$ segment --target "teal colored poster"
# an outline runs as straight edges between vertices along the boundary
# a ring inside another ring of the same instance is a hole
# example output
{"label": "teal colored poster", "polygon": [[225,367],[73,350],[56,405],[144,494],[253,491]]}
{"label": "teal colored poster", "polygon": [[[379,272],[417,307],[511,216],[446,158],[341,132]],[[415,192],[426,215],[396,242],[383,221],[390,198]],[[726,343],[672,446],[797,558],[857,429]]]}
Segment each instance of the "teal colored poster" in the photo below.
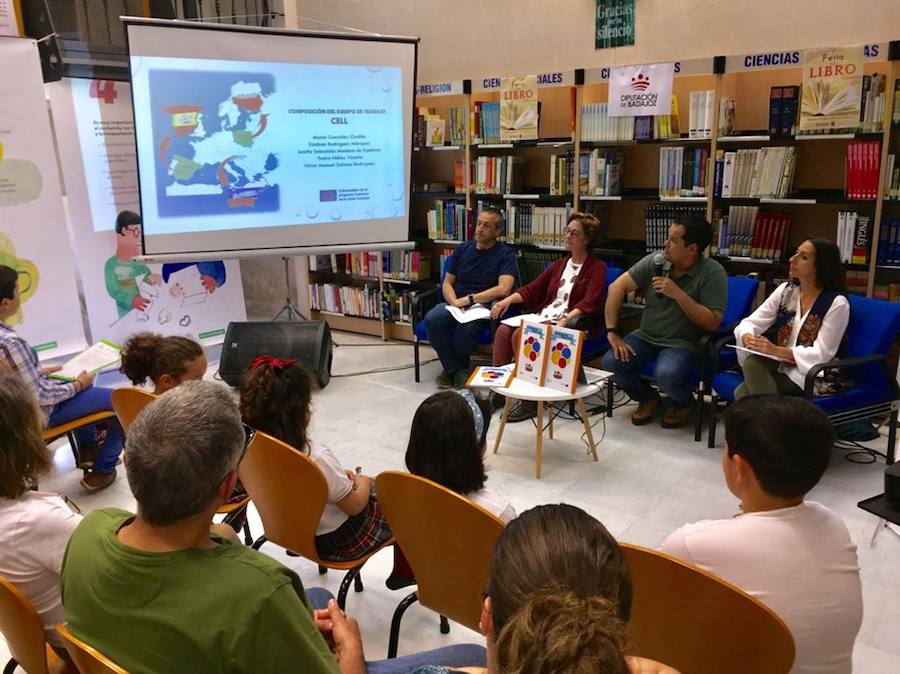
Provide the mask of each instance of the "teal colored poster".
{"label": "teal colored poster", "polygon": [[633,45],[635,40],[635,0],[596,0],[596,6],[595,21],[596,25],[595,38],[595,48],[599,49],[629,45]]}

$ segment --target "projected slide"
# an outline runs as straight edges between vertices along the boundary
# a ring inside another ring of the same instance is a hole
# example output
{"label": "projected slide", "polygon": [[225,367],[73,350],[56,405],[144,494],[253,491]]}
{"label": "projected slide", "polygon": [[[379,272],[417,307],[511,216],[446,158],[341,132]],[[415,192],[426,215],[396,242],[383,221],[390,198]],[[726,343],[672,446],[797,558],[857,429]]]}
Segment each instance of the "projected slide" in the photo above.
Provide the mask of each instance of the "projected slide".
{"label": "projected slide", "polygon": [[[393,218],[405,214],[404,149],[402,75],[400,67],[222,61],[158,57],[132,57],[141,177],[141,189],[147,235]],[[153,158],[153,171],[148,171],[147,158]],[[149,207],[157,217],[147,217]]]}

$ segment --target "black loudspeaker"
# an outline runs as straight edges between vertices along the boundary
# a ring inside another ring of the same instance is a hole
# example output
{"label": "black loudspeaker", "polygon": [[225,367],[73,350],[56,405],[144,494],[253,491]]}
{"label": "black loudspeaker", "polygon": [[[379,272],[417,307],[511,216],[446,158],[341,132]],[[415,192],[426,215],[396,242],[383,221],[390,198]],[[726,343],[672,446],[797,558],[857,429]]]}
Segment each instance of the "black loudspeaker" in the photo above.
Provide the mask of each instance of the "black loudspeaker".
{"label": "black loudspeaker", "polygon": [[332,343],[329,326],[326,321],[301,321],[297,322],[232,322],[228,325],[222,349],[219,368],[220,377],[231,386],[239,386],[243,376],[251,362],[260,355],[270,355],[274,357],[295,359],[314,375],[320,388],[324,388],[330,381],[332,360]]}

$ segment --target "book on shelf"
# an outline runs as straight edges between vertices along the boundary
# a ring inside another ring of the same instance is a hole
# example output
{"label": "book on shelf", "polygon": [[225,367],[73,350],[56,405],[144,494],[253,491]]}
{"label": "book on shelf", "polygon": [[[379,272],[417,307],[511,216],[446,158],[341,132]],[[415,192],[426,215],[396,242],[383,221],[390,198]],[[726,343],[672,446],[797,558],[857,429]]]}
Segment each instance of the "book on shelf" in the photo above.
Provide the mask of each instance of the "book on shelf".
{"label": "book on shelf", "polygon": [[426,116],[426,138],[425,147],[443,146],[446,132],[446,120],[436,116]]}
{"label": "book on shelf", "polygon": [[876,261],[878,265],[900,266],[900,219],[892,218],[883,218],[879,235],[878,249]]}
{"label": "book on shelf", "polygon": [[755,149],[742,149],[735,151],[726,151],[721,157],[717,156],[717,162],[721,159],[722,169],[715,174],[714,194],[726,198],[784,198],[791,191],[796,164],[796,148],[792,146],[772,146]]}
{"label": "book on shelf", "polygon": [[730,97],[721,97],[719,107],[718,130],[718,136],[730,136],[734,135],[736,130],[735,121],[735,100]]}
{"label": "book on shelf", "polygon": [[862,215],[854,211],[839,211],[837,218],[837,232],[835,240],[840,252],[842,262],[856,264],[867,264],[869,259],[869,253],[871,242],[871,231],[870,216]]}
{"label": "book on shelf", "polygon": [[416,291],[406,288],[398,288],[395,286],[390,286],[383,291],[381,295],[382,316],[387,320],[404,323],[411,323],[411,304]]}
{"label": "book on shelf", "polygon": [[429,239],[438,240],[465,241],[470,239],[467,212],[463,201],[437,199],[435,203],[435,208],[428,211],[426,217],[427,235]]}
{"label": "book on shelf", "polygon": [[382,252],[383,268],[382,266],[383,276],[387,279],[394,279],[414,281],[422,281],[431,278],[431,255],[429,251],[423,251],[415,250],[411,251],[391,250]]}
{"label": "book on shelf", "polygon": [[616,196],[621,195],[621,181],[623,157],[622,153],[618,151],[596,148],[590,151],[581,151],[579,166],[579,187],[581,195],[598,196]]}
{"label": "book on shelf", "polygon": [[646,206],[644,211],[645,223],[645,245],[647,250],[655,250],[662,249],[668,236],[668,230],[674,219],[694,215],[706,218],[706,207],[701,204],[689,204],[651,203]]}
{"label": "book on shelf", "polygon": [[501,156],[479,156],[472,162],[470,180],[473,190],[477,194],[498,194],[513,193],[519,190],[522,182],[521,178],[524,162],[522,157],[511,155]]}
{"label": "book on shelf", "polygon": [[893,94],[893,112],[891,118],[893,125],[900,125],[900,77],[895,82],[895,86]]}
{"label": "book on shelf", "polygon": [[715,90],[703,90],[701,91],[691,91],[689,97],[689,119],[688,138],[695,139],[711,138],[711,133],[714,114],[715,94]]}
{"label": "book on shelf", "polygon": [[451,106],[449,109],[449,136],[451,145],[462,145],[466,143],[465,134],[465,125],[468,117],[465,106]]}
{"label": "book on shelf", "polygon": [[661,197],[701,197],[706,195],[706,184],[709,150],[704,147],[689,148],[681,147],[664,147],[660,149],[659,174],[659,193]]}
{"label": "book on shelf", "polygon": [[564,231],[573,207],[568,203],[563,206],[542,206],[526,201],[518,201],[511,204],[505,241],[509,243],[542,246],[564,246]]}
{"label": "book on shelf", "polygon": [[896,154],[892,153],[888,155],[884,181],[884,199],[892,200],[896,200],[900,199],[900,167],[896,160]]}
{"label": "book on shelf", "polygon": [[378,287],[368,284],[361,287],[327,283],[322,284],[314,283],[309,286],[310,309],[317,311],[376,319],[381,317],[380,310],[381,305]]}
{"label": "book on shelf", "polygon": [[796,133],[798,104],[800,92],[800,87],[796,85],[770,87],[768,132],[771,137],[782,137],[791,136]]}
{"label": "book on shelf", "polygon": [[575,157],[574,150],[570,150],[564,155],[551,154],[549,159],[550,163],[550,195],[564,195],[571,194],[574,190]]}
{"label": "book on shelf", "polygon": [[470,117],[471,123],[471,133],[474,144],[495,144],[501,142],[500,125],[500,102],[476,101],[473,104],[473,110]]}
{"label": "book on shelf", "polygon": [[872,133],[879,132],[883,129],[884,119],[886,74],[873,73],[862,77],[861,106],[859,124],[859,131],[865,133]]}
{"label": "book on shelf", "polygon": [[846,195],[849,200],[868,200],[877,198],[880,173],[881,140],[871,140],[869,141],[850,141],[848,144],[846,162]]}
{"label": "book on shelf", "polygon": [[582,104],[582,115],[581,140],[588,142],[626,142],[635,139],[635,117],[608,117],[608,103]]}
{"label": "book on shelf", "polygon": [[713,219],[714,236],[710,249],[711,254],[726,257],[743,257],[761,260],[781,260],[784,254],[790,227],[790,217],[787,213],[762,211],[758,206],[731,206],[726,214],[717,210]]}

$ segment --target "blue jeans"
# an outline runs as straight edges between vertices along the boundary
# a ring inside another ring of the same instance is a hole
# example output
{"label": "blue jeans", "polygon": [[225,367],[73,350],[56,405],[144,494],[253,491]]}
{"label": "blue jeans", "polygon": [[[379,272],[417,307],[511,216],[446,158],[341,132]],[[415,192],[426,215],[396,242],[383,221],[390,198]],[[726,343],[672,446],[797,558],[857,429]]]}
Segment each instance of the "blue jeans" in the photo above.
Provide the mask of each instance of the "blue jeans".
{"label": "blue jeans", "polygon": [[696,352],[687,348],[655,346],[632,334],[624,336],[624,341],[633,349],[634,353],[628,362],[617,360],[612,349],[606,352],[602,361],[604,369],[613,373],[613,381],[633,399],[640,403],[649,400],[653,395],[653,388],[640,377],[641,368],[648,362],[656,360],[654,375],[657,386],[677,407],[686,407],[691,403],[695,377],[693,373],[696,366],[698,357]]}
{"label": "blue jeans", "polygon": [[[91,386],[75,396],[56,405],[49,417],[49,426],[56,426],[102,411],[112,411],[111,398],[112,389]],[[108,426],[105,440],[94,463],[94,467],[97,472],[109,474],[114,470],[123,446],[123,431],[117,420],[113,418],[105,422]],[[97,431],[95,426],[89,426],[72,431],[77,445],[81,447],[97,443]]]}
{"label": "blue jeans", "polygon": [[486,667],[486,651],[484,647],[476,644],[457,644],[436,649],[385,660],[365,662],[368,674],[405,674],[425,665],[440,665],[452,667]]}
{"label": "blue jeans", "polygon": [[445,371],[451,374],[461,370],[469,370],[469,357],[476,349],[478,336],[490,321],[484,320],[479,320],[461,324],[446,310],[446,304],[442,302],[434,306],[425,316],[425,326],[429,342],[436,352]]}

